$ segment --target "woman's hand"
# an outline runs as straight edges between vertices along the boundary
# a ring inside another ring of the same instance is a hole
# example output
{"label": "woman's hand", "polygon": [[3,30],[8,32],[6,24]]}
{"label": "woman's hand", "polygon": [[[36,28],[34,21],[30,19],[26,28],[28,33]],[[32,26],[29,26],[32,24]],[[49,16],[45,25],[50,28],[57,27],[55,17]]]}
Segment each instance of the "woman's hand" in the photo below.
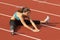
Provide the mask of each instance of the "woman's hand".
{"label": "woman's hand", "polygon": [[35,29],[31,31],[35,32],[39,32],[41,30]]}

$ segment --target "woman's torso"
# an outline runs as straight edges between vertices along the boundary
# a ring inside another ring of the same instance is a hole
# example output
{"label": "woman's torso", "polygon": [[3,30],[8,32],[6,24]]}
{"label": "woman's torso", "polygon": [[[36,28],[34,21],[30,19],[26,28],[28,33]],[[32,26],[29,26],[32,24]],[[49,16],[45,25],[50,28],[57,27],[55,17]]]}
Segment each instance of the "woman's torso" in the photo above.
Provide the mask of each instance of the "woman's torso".
{"label": "woman's torso", "polygon": [[11,18],[11,20],[15,20],[16,18],[16,20],[20,20],[20,19],[17,14],[17,12],[15,12]]}
{"label": "woman's torso", "polygon": [[[14,19],[19,20],[21,19],[17,16],[19,15],[22,16],[19,14],[17,13],[19,12],[15,12],[11,18],[11,20],[16,20]],[[24,19],[28,17],[23,15],[22,14],[23,17]]]}

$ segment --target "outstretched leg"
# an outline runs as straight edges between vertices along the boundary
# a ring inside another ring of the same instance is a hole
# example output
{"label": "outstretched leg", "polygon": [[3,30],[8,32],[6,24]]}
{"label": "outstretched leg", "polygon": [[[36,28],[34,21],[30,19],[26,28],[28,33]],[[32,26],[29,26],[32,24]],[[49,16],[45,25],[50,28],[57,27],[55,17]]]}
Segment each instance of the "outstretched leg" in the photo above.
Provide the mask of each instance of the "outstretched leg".
{"label": "outstretched leg", "polygon": [[44,20],[39,22],[44,23],[48,23],[50,18],[49,17],[48,15],[47,18]]}
{"label": "outstretched leg", "polygon": [[[47,18],[45,20],[41,21],[37,20],[33,20],[34,23],[38,25],[40,24],[47,23],[49,20],[49,16],[47,16]],[[25,21],[27,25],[31,25],[30,21],[29,20],[25,20]]]}

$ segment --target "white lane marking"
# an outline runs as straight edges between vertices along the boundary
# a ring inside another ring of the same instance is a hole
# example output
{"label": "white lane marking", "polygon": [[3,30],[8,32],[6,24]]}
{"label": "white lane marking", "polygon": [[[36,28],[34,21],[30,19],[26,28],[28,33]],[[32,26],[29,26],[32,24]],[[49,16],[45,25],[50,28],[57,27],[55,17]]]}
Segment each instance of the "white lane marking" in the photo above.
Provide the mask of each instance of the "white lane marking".
{"label": "white lane marking", "polygon": [[52,5],[60,7],[60,4],[57,4],[45,1],[35,0],[31,0],[39,3],[42,3]]}
{"label": "white lane marking", "polygon": [[[52,15],[58,17],[60,17],[60,15],[54,14],[56,13],[51,13],[43,11],[36,10],[34,9],[30,9],[33,11],[46,14]],[[19,6],[12,4],[7,3],[3,2],[0,2],[2,4],[12,6],[18,8],[20,8],[24,6]]]}
{"label": "white lane marking", "polygon": [[57,29],[55,30],[60,30],[60,28],[55,27],[46,25],[45,24],[41,24],[41,25],[46,26],[50,28]]}
{"label": "white lane marking", "polygon": [[32,9],[30,10],[34,11],[46,14],[52,15],[58,17],[60,17],[60,15],[54,14],[55,13],[50,13],[42,11]]}
{"label": "white lane marking", "polygon": [[[23,34],[16,32],[14,32],[18,35],[23,36],[29,38],[36,40],[41,40],[41,39],[34,37]],[[1,30],[8,32],[12,32],[10,30],[2,28],[0,28],[0,30]]]}
{"label": "white lane marking", "polygon": [[3,2],[0,2],[2,4],[8,5],[11,6],[18,8],[22,8],[24,6],[19,6],[12,4],[7,3]]}
{"label": "white lane marking", "polygon": [[7,14],[0,13],[0,15],[8,17],[12,17],[9,15],[5,15]]}
{"label": "white lane marking", "polygon": [[[55,29],[60,30],[60,28],[55,27],[46,25],[42,24],[42,25]],[[9,15],[7,16],[5,15],[7,14],[5,14],[1,16],[6,16],[7,17],[9,17]],[[1,14],[1,13],[0,12],[0,14]]]}

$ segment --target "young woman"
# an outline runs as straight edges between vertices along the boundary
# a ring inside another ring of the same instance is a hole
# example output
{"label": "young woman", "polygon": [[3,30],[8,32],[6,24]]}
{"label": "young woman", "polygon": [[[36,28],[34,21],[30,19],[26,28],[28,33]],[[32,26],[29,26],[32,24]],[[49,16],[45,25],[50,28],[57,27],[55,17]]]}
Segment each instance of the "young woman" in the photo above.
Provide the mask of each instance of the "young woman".
{"label": "young woman", "polygon": [[[30,18],[30,14],[31,10],[28,8],[24,7],[22,8],[14,13],[15,14],[11,17],[10,22],[10,28],[13,35],[15,31],[15,27],[19,25],[22,25],[28,29],[34,32],[38,32],[41,31],[37,28],[36,24],[45,23],[49,20],[49,17],[48,17],[43,21],[37,21],[33,20]],[[33,24],[31,25],[35,28],[34,29],[28,26],[29,25],[31,24]]]}

